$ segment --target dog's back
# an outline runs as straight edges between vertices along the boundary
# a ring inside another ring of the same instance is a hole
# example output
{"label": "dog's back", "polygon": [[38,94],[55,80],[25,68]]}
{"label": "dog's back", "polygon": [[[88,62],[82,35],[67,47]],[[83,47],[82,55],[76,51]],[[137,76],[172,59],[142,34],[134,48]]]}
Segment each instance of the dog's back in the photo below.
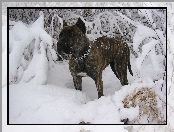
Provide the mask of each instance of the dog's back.
{"label": "dog's back", "polygon": [[89,56],[88,59],[90,59],[86,62],[93,62],[93,66],[94,65],[98,66],[96,67],[98,71],[103,71],[110,63],[111,68],[117,77],[118,78],[119,78],[122,84],[123,85],[124,85],[128,84],[127,77],[127,68],[128,68],[131,75],[133,76],[130,63],[130,51],[127,43],[125,42],[120,38],[111,38],[104,36],[103,37],[97,38],[95,42],[94,40],[91,44],[91,51],[88,56]]}

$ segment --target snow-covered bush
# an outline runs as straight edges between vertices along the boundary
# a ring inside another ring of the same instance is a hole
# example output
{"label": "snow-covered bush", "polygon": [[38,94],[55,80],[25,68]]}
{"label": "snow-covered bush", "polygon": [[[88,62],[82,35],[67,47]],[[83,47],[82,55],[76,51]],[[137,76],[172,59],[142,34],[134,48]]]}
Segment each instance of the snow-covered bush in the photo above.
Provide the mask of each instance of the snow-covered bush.
{"label": "snow-covered bush", "polygon": [[52,49],[52,38],[45,32],[44,27],[44,17],[42,12],[40,12],[40,16],[31,26],[23,24],[25,23],[19,22],[15,23],[13,27],[9,32],[9,82],[10,84],[14,83],[18,83],[21,79],[24,82],[28,82],[34,79],[37,83],[41,84],[45,84],[47,77],[48,65],[49,65],[48,61],[53,61],[57,59],[55,55],[55,50]]}
{"label": "snow-covered bush", "polygon": [[130,122],[127,123],[131,124],[142,124],[139,122],[144,122],[146,124],[150,123],[159,124],[165,124],[166,122],[166,105],[165,100],[161,100],[157,94],[149,88],[141,88],[141,89],[133,93],[125,98],[123,102],[124,104],[124,108],[129,108],[139,106],[139,113],[138,117]]}

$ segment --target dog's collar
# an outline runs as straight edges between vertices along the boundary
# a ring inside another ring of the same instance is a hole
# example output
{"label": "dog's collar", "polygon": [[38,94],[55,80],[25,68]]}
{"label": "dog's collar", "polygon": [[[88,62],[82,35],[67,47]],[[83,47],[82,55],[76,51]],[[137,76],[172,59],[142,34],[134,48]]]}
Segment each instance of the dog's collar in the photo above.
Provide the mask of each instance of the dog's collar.
{"label": "dog's collar", "polygon": [[91,50],[91,46],[89,44],[88,48],[82,56],[75,58],[76,61],[77,59],[77,61],[85,59],[88,54],[89,54]]}

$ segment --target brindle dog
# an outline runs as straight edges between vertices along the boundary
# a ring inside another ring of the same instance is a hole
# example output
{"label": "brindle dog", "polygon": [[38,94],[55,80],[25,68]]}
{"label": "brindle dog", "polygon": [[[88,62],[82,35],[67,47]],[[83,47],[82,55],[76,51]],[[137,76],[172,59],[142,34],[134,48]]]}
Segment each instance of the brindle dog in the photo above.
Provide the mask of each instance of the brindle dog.
{"label": "brindle dog", "polygon": [[85,23],[79,18],[76,24],[72,26],[68,26],[64,22],[64,27],[59,36],[59,40],[57,44],[57,50],[60,56],[61,55],[64,59],[66,54],[71,55],[71,57],[69,61],[69,68],[73,77],[74,85],[77,91],[78,90],[82,90],[82,77],[86,75],[92,78],[95,82],[97,88],[98,94],[98,98],[99,98],[104,95],[103,94],[103,90],[102,71],[110,64],[112,70],[116,76],[120,81],[122,85],[126,85],[128,84],[127,75],[127,67],[128,67],[130,74],[133,76],[130,63],[130,53],[128,45],[120,38],[109,38],[105,36],[99,38],[94,41],[90,41],[85,34],[86,30]]}

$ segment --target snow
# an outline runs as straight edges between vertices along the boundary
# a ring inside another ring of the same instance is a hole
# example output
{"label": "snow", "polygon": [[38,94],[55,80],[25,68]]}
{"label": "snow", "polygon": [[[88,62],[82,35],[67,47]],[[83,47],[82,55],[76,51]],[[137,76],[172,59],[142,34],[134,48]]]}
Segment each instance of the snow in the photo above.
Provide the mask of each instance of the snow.
{"label": "snow", "polygon": [[47,80],[48,63],[48,62],[46,58],[46,56],[43,52],[43,54],[39,54],[34,56],[31,63],[29,64],[27,69],[24,72],[24,74],[21,80],[21,82],[25,82],[27,83],[31,81],[31,83],[45,84]]}
{"label": "snow", "polygon": [[[9,52],[9,103],[9,124],[78,124],[83,121],[93,124],[124,124],[120,121],[129,117],[129,121],[134,121],[139,117],[140,109],[138,105],[135,107],[125,108],[123,101],[126,97],[130,96],[143,88],[147,88],[154,92],[156,96],[158,113],[161,113],[163,119],[165,120],[166,111],[163,105],[166,101],[166,94],[169,94],[167,115],[170,115],[169,122],[172,122],[174,117],[173,110],[173,82],[169,82],[172,77],[172,73],[168,74],[168,78],[167,93],[165,88],[166,82],[163,77],[165,72],[164,62],[166,53],[165,43],[166,43],[165,37],[162,31],[158,30],[154,30],[130,19],[121,13],[118,13],[119,17],[118,19],[124,18],[129,23],[136,25],[136,31],[133,37],[133,41],[132,45],[134,51],[138,53],[138,58],[137,58],[131,54],[131,63],[134,76],[131,76],[128,71],[128,77],[129,85],[125,86],[121,86],[120,82],[113,73],[110,67],[107,67],[103,72],[102,77],[104,89],[104,96],[99,99],[97,97],[97,90],[94,81],[88,77],[83,78],[82,91],[74,90],[73,81],[67,61],[59,62],[54,62],[57,58],[56,53],[52,47],[53,42],[51,36],[46,33],[44,29],[44,17],[43,12],[40,12],[40,17],[31,25],[27,25],[21,22],[15,22],[13,27],[9,32]],[[3,125],[3,131],[13,131],[15,127],[20,131],[49,131],[50,127],[54,131],[66,131],[67,128],[54,126],[36,126],[32,128],[27,126],[17,127],[19,126],[6,126],[7,104],[6,100],[7,90],[7,73],[6,75],[7,67],[6,30],[6,18],[4,15],[2,27],[3,32],[2,47],[2,85]],[[102,131],[127,131],[121,126],[96,126],[69,126],[68,129],[74,132],[82,130],[89,130],[97,132]],[[88,34],[91,40],[94,40],[101,35],[97,32],[94,36],[93,33],[101,28],[99,19],[97,19],[93,22],[97,25],[92,29],[92,34]],[[173,56],[172,45],[170,42],[169,45],[172,53],[167,53],[169,59],[167,67],[171,72],[173,69]],[[142,16],[149,17],[151,24],[153,21],[150,11],[141,10]],[[157,55],[155,49],[160,43],[162,43],[164,52]],[[157,39],[151,39],[141,47],[143,51],[139,51],[139,48],[142,42],[149,37],[154,37]],[[139,124],[148,123],[146,114],[139,119]],[[84,22],[86,26],[92,27],[92,23],[88,22]],[[114,24],[114,19],[110,16],[109,19]],[[171,31],[169,35],[171,37],[173,33]],[[25,57],[29,57],[26,62]],[[106,35],[110,35],[108,32]],[[156,123],[155,121],[150,123]],[[113,30],[111,26],[109,27]],[[170,127],[174,129],[171,125]]]}
{"label": "snow", "polygon": [[151,26],[153,22],[153,20],[152,15],[150,11],[145,9],[139,9],[138,12],[143,18],[144,15],[147,19],[148,17],[148,24],[149,22]]}
{"label": "snow", "polygon": [[[11,32],[12,32],[12,37],[10,33],[9,38],[11,38],[9,43],[12,43],[9,45],[12,45],[12,51],[9,56],[9,81],[12,82],[14,77],[15,78],[16,78],[15,75],[17,71],[16,69],[19,67],[19,63],[22,53],[22,52],[29,44],[32,40],[34,36],[31,32],[28,32],[27,27],[21,22],[20,22],[16,24],[13,28]],[[23,37],[20,37],[21,36]]]}
{"label": "snow", "polygon": [[157,37],[155,31],[151,29],[148,27],[144,26],[140,24],[138,24],[137,27],[137,29],[134,36],[133,43],[134,43],[133,47],[134,51],[138,52],[138,48],[141,43],[145,38],[150,37]]}
{"label": "snow", "polygon": [[145,58],[150,51],[154,50],[153,47],[160,42],[158,40],[154,40],[153,38],[153,40],[145,45],[142,46],[142,51],[141,56],[140,54],[136,61],[136,65],[139,70],[141,69],[141,66]]}
{"label": "snow", "polygon": [[[10,124],[40,124],[72,124],[76,123],[77,124],[82,121],[88,122],[96,124],[106,124],[104,123],[113,124],[122,124],[119,119],[123,119],[126,117],[130,119],[130,121],[134,119],[138,116],[139,111],[138,107],[132,108],[123,108],[122,100],[129,94],[136,90],[141,89],[143,85],[143,87],[153,87],[154,84],[149,80],[147,78],[142,84],[138,83],[134,83],[130,86],[124,86],[117,92],[113,95],[109,95],[105,97],[101,97],[100,99],[96,99],[92,101],[90,97],[84,92],[77,91],[73,89],[62,87],[50,84],[44,85],[40,85],[32,83],[24,83],[14,84],[10,85],[9,96],[9,106]],[[161,105],[159,104],[158,108]]]}
{"label": "snow", "polygon": [[[44,29],[44,25],[43,21],[44,19],[43,14],[44,13],[40,12],[40,17],[29,27],[26,26],[21,22],[16,23],[10,32],[9,39],[10,37],[10,42],[11,52],[9,56],[10,60],[9,61],[10,66],[9,75],[10,76],[9,79],[10,82],[19,82],[21,78],[22,75],[20,73],[23,72],[24,74],[24,78],[23,80],[28,82],[31,78],[31,77],[41,81],[36,81],[40,84],[44,84],[45,83],[47,79],[46,75],[47,75],[48,68],[48,64],[45,51],[45,47],[42,46],[48,44],[49,46],[47,47],[51,47],[52,45],[52,38],[46,33]],[[19,64],[23,62],[21,62],[21,57],[23,52],[31,43],[35,38],[35,45],[34,54],[33,58],[35,58],[30,62],[32,63],[26,71],[24,73],[25,68],[27,67],[26,65],[21,68]],[[56,54],[52,50],[54,49],[51,49],[50,52],[52,53],[53,59],[56,59]],[[41,38],[42,42],[38,42]],[[19,76],[16,76],[16,72],[17,74],[19,73]],[[39,68],[34,68],[35,66]],[[40,50],[38,49],[40,46]],[[33,63],[33,66],[30,66],[32,65]],[[37,75],[34,74],[38,73],[37,74]],[[30,77],[25,77],[28,76]]]}

